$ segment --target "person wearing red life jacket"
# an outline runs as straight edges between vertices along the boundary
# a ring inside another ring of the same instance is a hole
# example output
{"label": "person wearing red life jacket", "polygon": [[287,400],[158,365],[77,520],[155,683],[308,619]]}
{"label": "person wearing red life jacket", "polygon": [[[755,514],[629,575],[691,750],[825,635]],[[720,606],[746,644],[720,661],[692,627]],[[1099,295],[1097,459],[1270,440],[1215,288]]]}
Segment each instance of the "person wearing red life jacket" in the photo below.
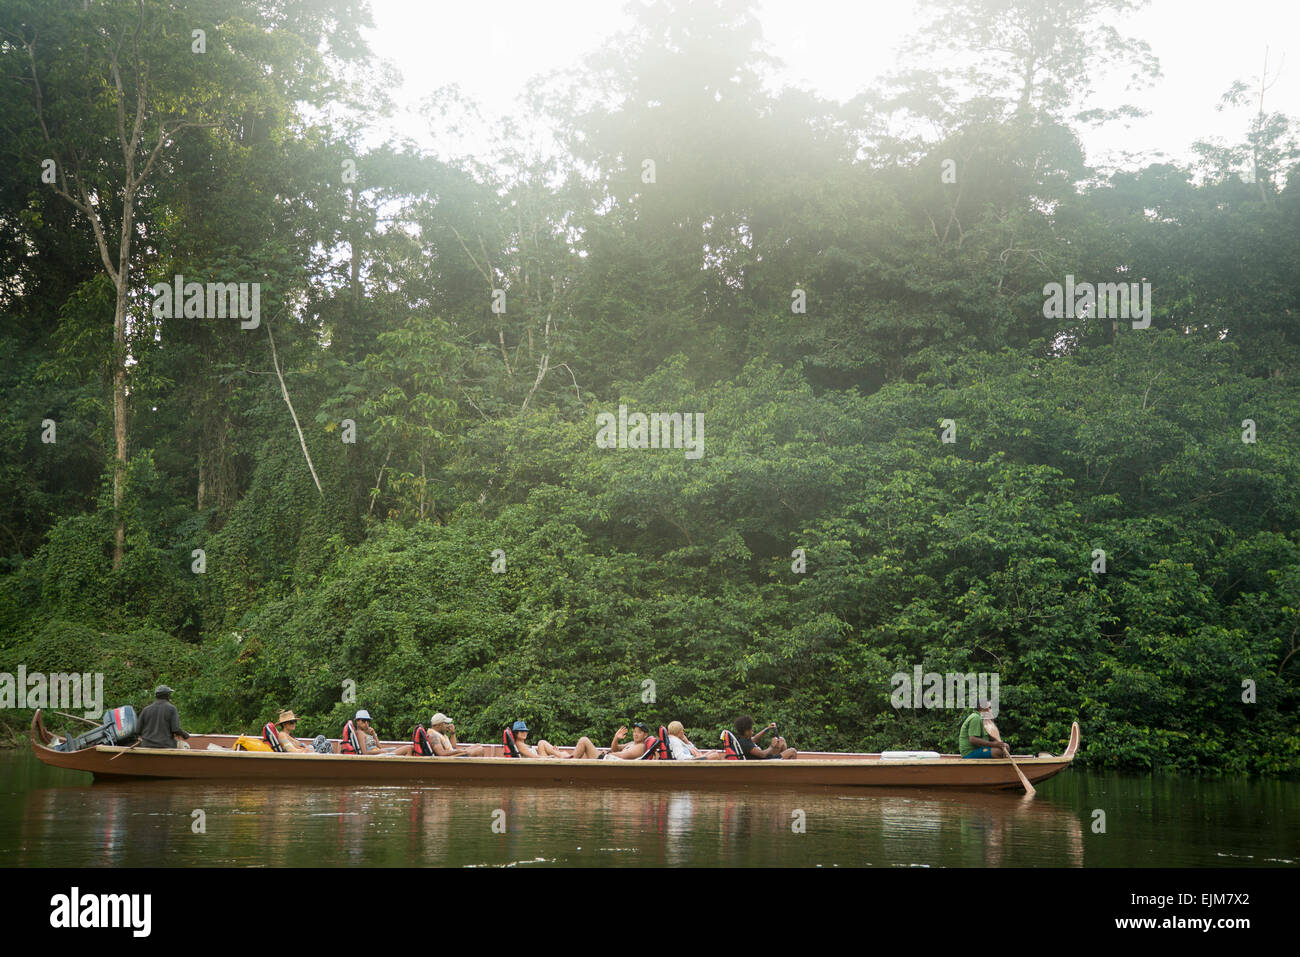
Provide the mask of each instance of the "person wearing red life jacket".
{"label": "person wearing red life jacket", "polygon": [[771,731],[776,731],[776,723],[771,723],[756,734],[753,733],[753,718],[748,715],[742,715],[735,720],[736,733],[741,749],[741,755],[744,760],[791,759],[797,758],[797,751],[789,747],[784,738],[775,735],[767,748],[759,748],[754,741]]}
{"label": "person wearing red life jacket", "polygon": [[445,714],[438,712],[430,718],[430,744],[437,756],[444,757],[481,757],[484,753],[483,745],[474,745],[467,748],[459,746],[455,739],[455,730],[454,723]]}
{"label": "person wearing red life jacket", "polygon": [[685,736],[683,723],[675,720],[668,724],[667,728],[668,738],[667,742],[674,760],[720,760],[725,758],[725,753],[721,751],[702,752]]}
{"label": "person wearing red life jacket", "polygon": [[645,757],[648,747],[655,747],[658,740],[652,733],[648,725],[641,722],[635,722],[632,731],[632,742],[624,744],[623,740],[628,734],[628,728],[622,725],[615,734],[608,751],[603,752],[586,736],[581,737],[570,754],[564,754],[545,741],[539,741],[538,749],[542,757],[566,759],[598,759],[613,758],[625,760],[636,760]]}
{"label": "person wearing red life jacket", "polygon": [[515,721],[509,732],[520,758],[545,759],[596,758],[600,756],[599,750],[585,737],[581,738],[571,754],[566,754],[544,739],[538,740],[535,749],[527,744],[529,729],[523,720]]}
{"label": "person wearing red life jacket", "polygon": [[561,758],[567,757],[543,738],[539,740],[535,749],[528,744],[527,740],[530,730],[524,720],[516,720],[510,730],[510,734],[520,758],[528,759]]}
{"label": "person wearing red life jacket", "polygon": [[316,753],[313,749],[300,744],[293,735],[296,728],[297,720],[292,710],[280,711],[275,724],[278,739],[284,751],[302,753]]}
{"label": "person wearing red life jacket", "polygon": [[358,710],[355,717],[356,745],[360,754],[366,756],[408,756],[413,754],[413,745],[403,745],[396,748],[380,749],[378,742],[378,735],[371,725],[371,719],[367,710]]}
{"label": "person wearing red life jacket", "polygon": [[611,743],[609,751],[602,757],[628,760],[637,760],[646,755],[647,748],[652,747],[657,743],[662,747],[666,747],[652,734],[649,726],[641,722],[634,722],[632,729],[632,741],[626,745],[621,743],[628,733],[627,727],[620,726]]}
{"label": "person wearing red life jacket", "polygon": [[587,736],[581,737],[570,753],[566,754],[544,739],[538,741],[535,749],[526,744],[529,730],[523,721],[515,721],[512,730],[512,736],[521,757],[539,759],[600,759],[611,757],[630,760],[640,758],[645,754],[647,738],[650,734],[648,726],[642,723],[634,724],[633,742],[625,746],[621,742],[628,732],[626,727],[620,727],[612,742],[609,753],[602,752]]}

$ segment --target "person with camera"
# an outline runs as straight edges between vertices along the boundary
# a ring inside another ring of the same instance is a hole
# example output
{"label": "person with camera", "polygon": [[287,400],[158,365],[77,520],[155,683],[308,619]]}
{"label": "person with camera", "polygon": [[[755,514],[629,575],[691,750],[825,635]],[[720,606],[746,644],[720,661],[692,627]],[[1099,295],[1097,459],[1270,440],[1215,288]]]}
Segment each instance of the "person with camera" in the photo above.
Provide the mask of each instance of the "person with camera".
{"label": "person with camera", "polygon": [[748,715],[742,715],[736,719],[735,726],[741,754],[745,760],[792,759],[797,758],[797,751],[789,746],[784,738],[774,734],[767,748],[760,748],[755,741],[770,732],[776,732],[777,726],[775,722],[769,724],[756,734],[753,733],[754,719]]}

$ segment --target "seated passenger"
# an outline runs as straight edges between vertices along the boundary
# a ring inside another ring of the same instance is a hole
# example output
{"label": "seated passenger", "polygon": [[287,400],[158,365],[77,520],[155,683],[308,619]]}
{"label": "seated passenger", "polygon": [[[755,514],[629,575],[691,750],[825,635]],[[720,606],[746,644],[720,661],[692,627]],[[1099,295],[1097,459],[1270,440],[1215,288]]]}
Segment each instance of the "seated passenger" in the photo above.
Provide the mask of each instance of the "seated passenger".
{"label": "seated passenger", "polygon": [[754,740],[776,729],[776,723],[771,723],[754,736],[753,731],[753,720],[751,716],[743,715],[736,719],[735,725],[742,758],[748,760],[783,759],[795,759],[798,751],[788,746],[784,738],[774,736],[769,746],[764,749],[758,747]]}
{"label": "seated passenger", "polygon": [[481,757],[484,752],[483,745],[476,745],[466,748],[460,747],[456,741],[454,724],[445,714],[438,712],[431,717],[429,739],[435,755],[443,757]]}
{"label": "seated passenger", "polygon": [[[404,745],[396,748],[380,749],[377,732],[372,728],[370,714],[364,709],[357,712],[355,718],[355,736],[350,736],[346,727],[343,741],[340,748],[340,753],[353,753],[369,756],[410,756],[413,752],[413,745]],[[348,726],[353,724],[349,721]]]}
{"label": "seated passenger", "polygon": [[[537,759],[549,757],[564,757],[553,746],[543,739],[538,741],[536,750],[527,744],[529,729],[525,722],[521,720],[516,720],[508,731],[509,739],[507,743],[507,756],[511,756],[529,759]],[[515,754],[509,754],[509,743],[513,743]]]}
{"label": "seated passenger", "polygon": [[674,760],[719,760],[725,757],[724,752],[714,751],[707,753],[702,752],[685,736],[682,722],[673,720],[667,727],[668,738],[667,742]]}
{"label": "seated passenger", "polygon": [[[634,722],[631,743],[625,745],[621,742],[628,732],[626,727],[621,726],[615,734],[608,752],[603,755],[596,754],[595,757],[614,758],[626,760],[636,760],[647,756],[648,752],[660,746],[657,736],[653,735],[647,724],[640,722]],[[590,747],[589,739],[583,738],[575,749],[574,757],[578,756],[578,748],[582,747],[582,742],[587,741]]]}
{"label": "seated passenger", "polygon": [[314,748],[309,748],[301,744],[293,737],[293,733],[296,728],[297,720],[291,709],[280,712],[275,724],[277,739],[283,751],[293,753],[305,753],[312,754],[316,753]]}
{"label": "seated passenger", "polygon": [[[533,759],[562,759],[579,758],[596,759],[603,756],[593,743],[586,737],[581,738],[571,754],[564,753],[544,739],[538,741],[535,749],[527,745],[528,727],[524,721],[515,721],[508,733],[518,753],[514,755],[507,753],[506,756],[514,756]],[[507,742],[507,752],[509,747]]]}

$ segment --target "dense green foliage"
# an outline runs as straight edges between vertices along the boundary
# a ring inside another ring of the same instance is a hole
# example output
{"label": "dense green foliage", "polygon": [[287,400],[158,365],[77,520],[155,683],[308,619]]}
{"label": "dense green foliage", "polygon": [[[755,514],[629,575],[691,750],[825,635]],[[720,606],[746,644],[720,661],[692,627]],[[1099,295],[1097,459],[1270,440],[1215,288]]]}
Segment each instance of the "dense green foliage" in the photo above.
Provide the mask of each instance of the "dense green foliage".
{"label": "dense green foliage", "polygon": [[[490,739],[517,716],[564,744],[585,733],[601,741],[634,717],[681,721],[705,744],[741,710],[778,723],[800,749],[949,748],[962,712],[893,708],[895,672],[997,673],[1004,731],[1019,748],[1058,751],[1078,717],[1088,764],[1113,767],[1284,772],[1300,768],[1300,393],[1295,386],[1300,343],[1300,157],[1289,118],[1259,114],[1240,145],[1204,144],[1194,168],[1163,164],[1103,176],[1086,166],[1080,142],[1088,126],[1125,112],[1082,108],[1089,37],[1113,51],[1121,38],[1097,27],[1131,2],[1057,3],[1059,63],[1011,28],[1037,1],[935,0],[936,17],[986,17],[988,30],[932,36],[983,63],[972,94],[942,73],[906,74],[843,105],[768,86],[750,3],[647,4],[634,29],[573,73],[537,85],[533,105],[564,146],[559,158],[539,158],[508,142],[491,158],[439,161],[400,147],[361,151],[359,129],[305,118],[350,83],[354,102],[373,96],[359,4],[322,21],[313,3],[214,0],[190,4],[212,28],[209,40],[275,93],[176,135],[176,152],[146,198],[130,343],[130,468],[120,515],[111,498],[112,299],[87,224],[43,184],[30,84],[0,83],[0,107],[16,129],[0,167],[0,300],[4,403],[0,418],[0,671],[104,671],[107,705],[144,702],[166,679],[191,730],[250,730],[290,705],[314,735],[366,706],[389,737],[441,709],[456,718],[463,739]],[[262,282],[262,326],[152,315],[149,285],[173,277]],[[1150,329],[1107,318],[1047,319],[1043,286],[1067,277],[1152,284]],[[80,12],[2,0],[0,59],[10,79],[31,68],[19,39],[80,29],[100,11],[110,31],[131,23],[135,3],[103,2]],[[703,452],[598,448],[598,413],[631,410],[703,414]],[[81,77],[54,70],[43,94],[65,116],[102,80],[92,59]],[[108,133],[85,130],[85,152],[112,152]],[[126,526],[125,557],[113,565],[114,520]],[[42,419],[57,421],[57,442],[42,442]]]}

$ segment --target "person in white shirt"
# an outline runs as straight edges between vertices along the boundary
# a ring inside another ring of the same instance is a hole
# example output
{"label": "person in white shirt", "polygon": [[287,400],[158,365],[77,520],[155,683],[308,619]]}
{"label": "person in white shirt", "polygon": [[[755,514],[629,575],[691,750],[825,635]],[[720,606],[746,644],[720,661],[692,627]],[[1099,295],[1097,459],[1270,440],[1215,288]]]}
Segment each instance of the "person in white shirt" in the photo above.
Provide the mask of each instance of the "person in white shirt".
{"label": "person in white shirt", "polygon": [[674,720],[667,727],[668,737],[667,742],[674,760],[689,760],[716,759],[722,757],[721,752],[705,754],[698,749],[685,737],[683,723]]}

